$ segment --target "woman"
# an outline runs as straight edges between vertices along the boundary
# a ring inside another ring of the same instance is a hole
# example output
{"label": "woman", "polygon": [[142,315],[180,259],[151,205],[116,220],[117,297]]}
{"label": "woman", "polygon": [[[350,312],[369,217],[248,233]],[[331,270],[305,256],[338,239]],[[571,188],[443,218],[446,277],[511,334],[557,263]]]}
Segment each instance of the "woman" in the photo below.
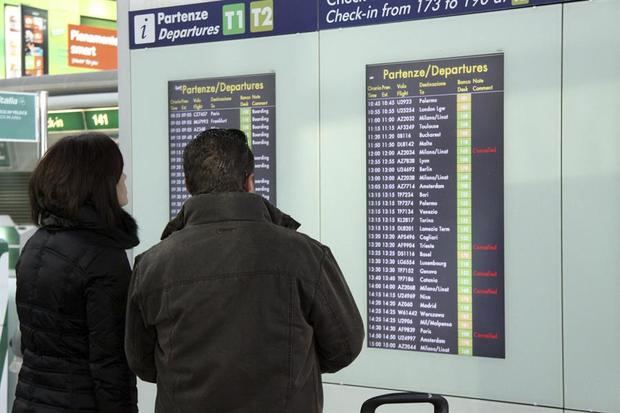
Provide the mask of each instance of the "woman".
{"label": "woman", "polygon": [[33,172],[29,187],[33,221],[41,226],[24,248],[16,268],[17,280],[16,301],[22,335],[23,363],[19,376],[13,413],[101,412],[108,413],[137,412],[135,377],[128,367],[123,348],[127,289],[131,272],[125,250],[138,245],[135,221],[121,208],[128,203],[122,156],[116,144],[106,134],[91,133],[64,138],[50,148]]}

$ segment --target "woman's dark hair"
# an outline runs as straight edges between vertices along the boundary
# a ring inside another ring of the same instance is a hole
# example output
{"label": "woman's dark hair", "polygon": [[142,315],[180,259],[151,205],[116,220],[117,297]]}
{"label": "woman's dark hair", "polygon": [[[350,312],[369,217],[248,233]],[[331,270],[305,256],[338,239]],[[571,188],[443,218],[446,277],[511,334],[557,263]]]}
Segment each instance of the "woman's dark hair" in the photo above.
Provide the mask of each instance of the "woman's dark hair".
{"label": "woman's dark hair", "polygon": [[87,133],[81,135],[65,137],[52,146],[40,161],[32,174],[29,185],[29,191],[33,222],[39,224],[44,216],[50,214],[69,220],[77,221],[79,209],[87,204],[94,209],[104,224],[111,226],[121,225],[122,219],[122,209],[119,203],[116,186],[123,172],[124,165],[122,155],[116,143],[107,135],[100,133]]}

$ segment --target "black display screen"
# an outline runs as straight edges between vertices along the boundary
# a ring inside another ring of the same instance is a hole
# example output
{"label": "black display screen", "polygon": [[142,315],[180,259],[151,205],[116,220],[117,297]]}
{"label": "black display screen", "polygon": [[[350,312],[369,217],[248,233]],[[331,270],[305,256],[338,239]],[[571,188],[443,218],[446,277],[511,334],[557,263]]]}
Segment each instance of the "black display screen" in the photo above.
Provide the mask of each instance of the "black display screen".
{"label": "black display screen", "polygon": [[241,129],[247,136],[255,158],[255,192],[275,204],[276,200],[276,132],[275,73],[254,75],[173,81],[169,81],[169,182],[170,218],[174,217],[179,211],[189,195],[185,187],[183,167],[183,151],[186,145],[205,129],[222,128]]}
{"label": "black display screen", "polygon": [[367,118],[368,347],[505,358],[503,189],[504,75],[503,54],[371,65],[366,67]]}

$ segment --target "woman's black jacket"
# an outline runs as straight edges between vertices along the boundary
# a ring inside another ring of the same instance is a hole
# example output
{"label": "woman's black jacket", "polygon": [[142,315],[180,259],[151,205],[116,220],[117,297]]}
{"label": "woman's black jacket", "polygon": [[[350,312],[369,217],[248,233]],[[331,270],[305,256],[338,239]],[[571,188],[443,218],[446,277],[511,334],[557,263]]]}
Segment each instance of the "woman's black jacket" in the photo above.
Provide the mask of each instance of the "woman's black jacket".
{"label": "woman's black jacket", "polygon": [[122,229],[104,226],[92,207],[83,207],[77,221],[70,221],[48,214],[42,221],[42,226],[26,244],[16,268],[17,284],[16,301],[20,324],[24,361],[19,376],[13,413],[101,412],[110,413],[137,412],[137,394],[135,377],[128,367],[123,347],[127,293],[131,272],[125,250],[137,245],[136,224],[128,214],[124,214]]}

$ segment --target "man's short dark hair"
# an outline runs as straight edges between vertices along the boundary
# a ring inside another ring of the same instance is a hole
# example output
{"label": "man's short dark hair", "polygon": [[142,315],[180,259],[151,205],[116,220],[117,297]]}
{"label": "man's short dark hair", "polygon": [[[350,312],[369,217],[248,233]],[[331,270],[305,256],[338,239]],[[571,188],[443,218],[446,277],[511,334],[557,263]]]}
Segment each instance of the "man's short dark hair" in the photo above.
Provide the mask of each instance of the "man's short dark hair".
{"label": "man's short dark hair", "polygon": [[186,147],[184,151],[184,168],[187,190],[192,195],[207,193],[232,192],[244,192],[244,182],[254,171],[254,157],[248,145],[247,137],[242,131],[235,129],[210,129],[202,132],[192,141]]}

